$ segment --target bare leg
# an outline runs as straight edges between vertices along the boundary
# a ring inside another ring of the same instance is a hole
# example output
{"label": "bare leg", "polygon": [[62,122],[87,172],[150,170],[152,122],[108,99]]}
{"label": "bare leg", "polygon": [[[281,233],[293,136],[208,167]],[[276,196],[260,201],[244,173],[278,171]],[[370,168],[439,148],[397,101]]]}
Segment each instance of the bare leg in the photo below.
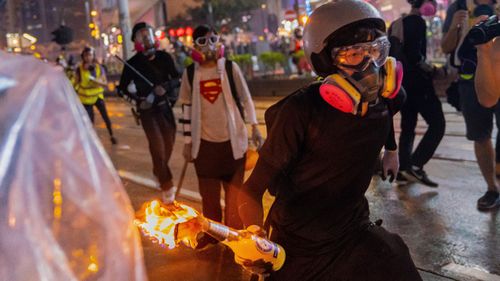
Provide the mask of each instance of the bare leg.
{"label": "bare leg", "polygon": [[492,191],[496,191],[498,188],[496,180],[495,167],[495,152],[493,148],[491,138],[483,141],[474,141],[474,148],[479,167],[484,178],[488,186],[488,190]]}

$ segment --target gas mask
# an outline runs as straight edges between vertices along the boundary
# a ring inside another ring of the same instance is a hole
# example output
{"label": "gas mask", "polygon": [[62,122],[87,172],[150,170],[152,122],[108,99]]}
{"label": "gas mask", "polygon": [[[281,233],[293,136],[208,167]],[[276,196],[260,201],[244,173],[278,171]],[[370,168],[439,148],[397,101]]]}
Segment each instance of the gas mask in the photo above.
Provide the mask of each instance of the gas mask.
{"label": "gas mask", "polygon": [[428,17],[436,15],[437,10],[436,7],[436,3],[432,2],[425,2],[419,9],[420,12],[422,16],[428,16]]}
{"label": "gas mask", "polygon": [[[370,42],[360,43],[354,45],[335,48],[331,51],[335,63],[344,77],[356,87],[362,96],[362,100],[368,102],[375,101],[384,82],[380,72],[381,67],[385,64],[389,53],[390,45],[387,36],[382,36]],[[352,75],[347,75],[343,69],[348,69],[354,72]]]}
{"label": "gas mask", "polygon": [[195,49],[193,49],[191,55],[193,60],[201,64],[208,61],[215,61],[224,56],[224,45],[219,43],[220,36],[216,35],[212,34],[213,35],[209,35],[202,37],[198,37],[195,41]]}
{"label": "gas mask", "polygon": [[391,99],[395,97],[400,90],[403,74],[402,65],[393,58],[388,56],[390,45],[386,35],[373,41],[369,42],[335,48],[332,51],[332,57],[338,72],[326,77],[320,87],[320,94],[325,101],[335,108],[343,112],[364,116],[366,113],[370,104],[376,104],[380,97]]}
{"label": "gas mask", "polygon": [[374,63],[370,63],[368,67],[364,70],[360,72],[356,72],[350,76],[346,76],[346,79],[352,83],[358,90],[362,97],[362,101],[370,103],[376,101],[378,97],[384,82],[383,74],[380,67],[376,66]]}
{"label": "gas mask", "polygon": [[155,54],[157,48],[158,48],[159,44],[154,35],[152,28],[146,27],[148,28],[141,29],[135,36],[135,50],[138,52],[142,52],[146,57],[150,57]]}

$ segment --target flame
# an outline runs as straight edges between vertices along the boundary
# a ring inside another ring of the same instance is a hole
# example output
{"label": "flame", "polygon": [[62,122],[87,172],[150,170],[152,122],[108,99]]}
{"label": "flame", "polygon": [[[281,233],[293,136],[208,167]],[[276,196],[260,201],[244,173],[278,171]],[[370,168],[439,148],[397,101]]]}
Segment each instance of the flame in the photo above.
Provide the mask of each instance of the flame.
{"label": "flame", "polygon": [[160,245],[165,245],[170,249],[177,247],[177,241],[175,233],[175,226],[198,216],[199,214],[195,209],[186,205],[176,202],[174,204],[167,206],[162,205],[159,201],[155,200],[146,203],[144,207],[144,213],[141,217],[143,219],[136,219],[135,223],[143,232],[147,236],[154,238]]}

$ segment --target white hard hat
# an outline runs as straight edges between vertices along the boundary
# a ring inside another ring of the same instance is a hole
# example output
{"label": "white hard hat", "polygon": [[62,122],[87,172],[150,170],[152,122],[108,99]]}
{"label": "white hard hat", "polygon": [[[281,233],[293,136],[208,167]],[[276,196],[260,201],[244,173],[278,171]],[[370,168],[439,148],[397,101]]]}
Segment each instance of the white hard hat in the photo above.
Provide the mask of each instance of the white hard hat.
{"label": "white hard hat", "polygon": [[327,45],[329,37],[334,33],[344,27],[354,23],[367,20],[373,22],[377,28],[384,32],[386,28],[384,20],[376,8],[369,4],[361,0],[339,0],[341,1],[327,3],[315,9],[309,18],[305,26],[303,35],[305,56],[315,72],[321,75],[327,71],[326,68],[332,68],[327,62],[331,62],[330,54],[321,54]]}

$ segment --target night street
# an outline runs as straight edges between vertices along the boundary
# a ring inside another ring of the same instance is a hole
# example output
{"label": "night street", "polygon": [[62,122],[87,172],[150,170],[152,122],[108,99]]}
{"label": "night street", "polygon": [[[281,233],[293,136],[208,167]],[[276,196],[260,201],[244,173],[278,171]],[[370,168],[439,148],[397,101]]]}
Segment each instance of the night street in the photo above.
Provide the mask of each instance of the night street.
{"label": "night street", "polygon": [[0,0],[0,281],[500,281],[500,3],[496,0],[5,0]]}
{"label": "night street", "polygon": [[[431,188],[417,184],[401,187],[384,182],[375,176],[367,193],[370,204],[372,221],[383,218],[383,227],[402,236],[409,247],[413,258],[424,280],[500,280],[500,219],[497,210],[489,212],[479,212],[476,208],[476,200],[484,191],[484,184],[475,160],[472,143],[468,142],[464,136],[465,127],[462,116],[458,114],[448,104],[443,103],[447,125],[446,134],[433,159],[428,165],[428,173],[440,183],[439,188]],[[102,120],[98,117],[96,124],[98,135],[120,174],[133,205],[136,210],[145,202],[159,196],[151,170],[151,161],[143,131],[133,120],[128,103],[116,98],[109,98],[107,104],[119,143],[115,146],[111,145]],[[143,237],[142,239],[148,276],[151,281],[168,280],[176,281],[203,280],[249,280],[250,276],[232,261],[233,256],[230,250],[221,245],[198,252],[188,248],[182,247],[172,250],[162,248]],[[197,192],[197,183],[193,166],[189,165],[185,180],[182,188],[180,200],[196,208],[200,208],[200,198]],[[180,128],[178,128],[176,144],[170,163],[176,184],[183,164],[181,151],[183,143]],[[279,98],[263,97],[256,100],[257,113],[262,132],[265,136],[263,116],[265,110]],[[418,132],[425,131],[425,122],[419,120]],[[178,116],[181,108],[175,107],[175,111]],[[272,200],[270,197],[266,202],[268,206]],[[395,127],[399,132],[399,123]]]}

